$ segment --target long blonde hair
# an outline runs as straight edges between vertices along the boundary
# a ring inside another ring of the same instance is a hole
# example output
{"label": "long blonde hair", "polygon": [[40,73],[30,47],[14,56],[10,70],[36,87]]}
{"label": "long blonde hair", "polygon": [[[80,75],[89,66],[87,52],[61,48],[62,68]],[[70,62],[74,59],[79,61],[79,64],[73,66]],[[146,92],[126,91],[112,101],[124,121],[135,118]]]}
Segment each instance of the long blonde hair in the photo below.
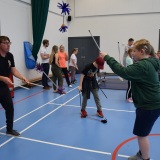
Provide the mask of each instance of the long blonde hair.
{"label": "long blonde hair", "polygon": [[55,45],[52,47],[52,51],[50,57],[49,62],[51,65],[53,61],[56,53],[58,53],[58,47],[59,46]]}

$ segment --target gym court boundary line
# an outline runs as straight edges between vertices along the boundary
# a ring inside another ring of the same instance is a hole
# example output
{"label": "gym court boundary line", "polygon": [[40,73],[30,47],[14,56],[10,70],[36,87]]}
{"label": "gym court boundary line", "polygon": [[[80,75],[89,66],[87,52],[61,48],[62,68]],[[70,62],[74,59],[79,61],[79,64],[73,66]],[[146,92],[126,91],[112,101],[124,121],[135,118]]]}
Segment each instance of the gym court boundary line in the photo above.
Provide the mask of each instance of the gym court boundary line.
{"label": "gym court boundary line", "polygon": [[[112,160],[116,160],[116,158],[117,154],[120,149],[121,148],[126,144],[131,141],[137,139],[137,136],[135,136],[133,137],[128,139],[119,144],[115,149],[112,155]],[[160,134],[150,134],[147,136],[160,136]],[[119,154],[119,156],[120,156],[120,155]],[[122,155],[121,154],[121,156],[122,156]],[[123,157],[124,157],[124,156],[123,155]]]}
{"label": "gym court boundary line", "polygon": [[[21,134],[36,124],[47,117],[53,113],[57,110],[59,109],[67,103],[69,102],[79,95],[78,93],[77,95],[67,101],[55,109],[44,116],[35,122],[33,123],[29,126],[20,132],[20,134]],[[9,139],[0,145],[0,148],[9,142],[13,139],[17,137],[13,137]],[[49,102],[48,101],[48,103],[49,103]]]}
{"label": "gym court boundary line", "polygon": [[[42,90],[36,93],[21,99],[15,102],[12,103],[15,104],[27,99],[28,99],[35,96],[36,95],[37,95],[45,91],[46,90]],[[1,110],[4,108],[2,107],[0,109]]]}
{"label": "gym court boundary line", "polygon": [[[49,104],[49,103],[58,99],[65,95],[64,93],[63,95],[61,95],[57,97],[54,99],[53,99],[50,101],[44,104],[37,108],[22,116],[15,120],[13,121],[16,122],[29,115],[40,109]],[[66,94],[76,89],[75,87],[74,89],[73,89],[66,93]],[[0,130],[6,127],[6,125],[2,127],[1,126]]]}
{"label": "gym court boundary line", "polygon": [[[135,111],[123,110],[111,109],[107,108],[109,109],[105,108],[102,107],[103,110],[113,111],[120,112],[124,112],[135,113]],[[72,105],[66,105],[66,106],[78,108],[82,106]],[[51,102],[51,103],[48,104],[60,105],[62,104],[54,103]],[[96,107],[91,107],[87,106],[87,108],[94,109],[96,109]]]}

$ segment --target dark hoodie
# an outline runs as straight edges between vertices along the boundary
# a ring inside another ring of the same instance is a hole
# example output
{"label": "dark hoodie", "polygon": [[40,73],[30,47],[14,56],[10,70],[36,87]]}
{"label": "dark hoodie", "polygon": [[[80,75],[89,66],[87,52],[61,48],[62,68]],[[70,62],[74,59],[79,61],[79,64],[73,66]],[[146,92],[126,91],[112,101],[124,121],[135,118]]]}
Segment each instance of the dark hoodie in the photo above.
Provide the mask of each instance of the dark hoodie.
{"label": "dark hoodie", "polygon": [[115,73],[121,77],[127,80],[130,80],[131,82],[132,94],[134,104],[136,108],[142,108],[148,110],[156,109],[160,108],[160,84],[158,76],[158,70],[160,67],[160,61],[154,57],[150,58],[143,59],[127,67],[124,67],[120,64],[113,58],[108,55],[107,54],[104,58],[104,59],[113,71]]}

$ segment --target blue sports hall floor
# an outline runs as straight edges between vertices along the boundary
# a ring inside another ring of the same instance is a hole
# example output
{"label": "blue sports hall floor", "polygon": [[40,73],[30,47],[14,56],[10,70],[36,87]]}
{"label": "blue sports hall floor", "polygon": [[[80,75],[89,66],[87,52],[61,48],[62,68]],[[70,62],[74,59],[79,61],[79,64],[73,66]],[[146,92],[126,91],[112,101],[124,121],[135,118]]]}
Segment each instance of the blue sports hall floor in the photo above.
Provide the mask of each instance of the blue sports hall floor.
{"label": "blue sports hall floor", "polygon": [[[68,88],[65,81],[64,86],[67,93],[63,95],[53,93],[53,89],[47,90],[43,90],[40,86],[35,86],[28,90],[21,88],[16,89],[14,99],[13,97],[15,111],[14,128],[22,134],[18,137],[13,137],[5,134],[6,130],[5,123],[5,110],[0,105],[0,160],[126,160],[128,156],[134,155],[138,150],[138,146],[136,138],[132,133],[135,116],[135,111],[134,104],[125,101],[125,90],[119,90],[103,89],[103,91],[99,90],[99,94],[103,108],[104,118],[100,118],[96,116],[96,107],[93,96],[88,101],[87,107],[88,117],[84,118],[80,118],[80,95],[77,88],[79,83],[79,75],[76,75],[78,81],[72,88]],[[160,119],[155,124],[149,137],[150,142],[151,158],[153,160],[160,160]],[[108,122],[105,124],[100,121],[106,118]],[[104,95],[103,92],[107,95],[107,99]]]}

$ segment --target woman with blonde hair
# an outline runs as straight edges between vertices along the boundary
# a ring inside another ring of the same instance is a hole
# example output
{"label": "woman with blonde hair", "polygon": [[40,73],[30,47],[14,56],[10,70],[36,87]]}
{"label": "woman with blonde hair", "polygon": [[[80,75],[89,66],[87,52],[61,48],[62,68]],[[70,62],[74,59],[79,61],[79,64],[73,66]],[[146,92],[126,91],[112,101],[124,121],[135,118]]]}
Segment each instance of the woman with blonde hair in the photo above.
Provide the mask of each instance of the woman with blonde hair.
{"label": "woman with blonde hair", "polygon": [[[52,48],[52,52],[50,57],[49,62],[51,66],[52,75],[53,85],[54,93],[56,93],[56,92],[60,94],[65,94],[63,87],[63,80],[62,73],[61,69],[59,65],[58,49],[58,46],[54,45]],[[58,88],[57,85],[57,79],[58,81]]]}

